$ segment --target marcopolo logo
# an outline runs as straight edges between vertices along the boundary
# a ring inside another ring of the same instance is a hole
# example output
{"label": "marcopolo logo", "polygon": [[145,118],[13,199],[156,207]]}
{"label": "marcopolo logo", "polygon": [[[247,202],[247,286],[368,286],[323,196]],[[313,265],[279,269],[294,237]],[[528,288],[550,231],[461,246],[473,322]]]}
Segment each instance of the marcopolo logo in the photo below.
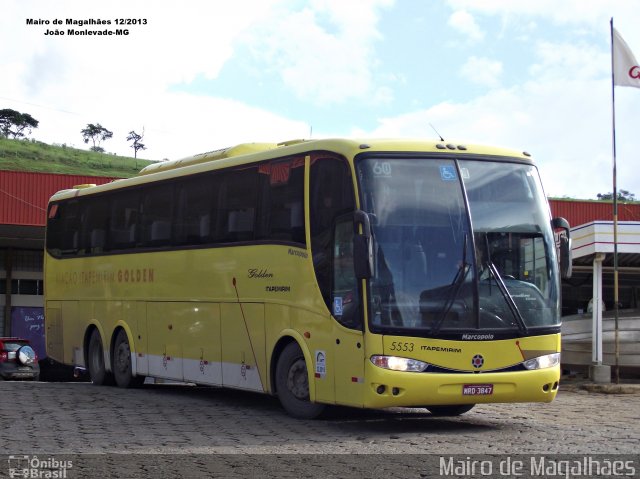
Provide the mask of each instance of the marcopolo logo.
{"label": "marcopolo logo", "polygon": [[475,334],[464,333],[461,337],[462,340],[493,340],[494,338],[494,334]]}
{"label": "marcopolo logo", "polygon": [[8,470],[10,478],[27,478],[50,479],[66,479],[68,477],[68,471],[73,467],[72,460],[62,460],[51,457],[41,458],[37,456],[19,455],[10,455],[8,459]]}

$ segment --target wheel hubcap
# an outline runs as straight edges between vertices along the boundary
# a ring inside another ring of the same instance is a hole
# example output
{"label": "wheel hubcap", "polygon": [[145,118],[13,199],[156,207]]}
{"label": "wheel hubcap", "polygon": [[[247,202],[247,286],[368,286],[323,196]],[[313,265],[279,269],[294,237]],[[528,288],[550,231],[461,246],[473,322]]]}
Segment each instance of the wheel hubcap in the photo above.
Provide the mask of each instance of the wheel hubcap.
{"label": "wheel hubcap", "polygon": [[309,389],[307,371],[304,359],[298,359],[290,367],[287,379],[287,387],[292,394],[298,399],[305,400],[309,398]]}
{"label": "wheel hubcap", "polygon": [[129,349],[126,344],[120,344],[116,352],[115,358],[116,366],[120,372],[124,373],[128,370],[130,362],[130,353]]}

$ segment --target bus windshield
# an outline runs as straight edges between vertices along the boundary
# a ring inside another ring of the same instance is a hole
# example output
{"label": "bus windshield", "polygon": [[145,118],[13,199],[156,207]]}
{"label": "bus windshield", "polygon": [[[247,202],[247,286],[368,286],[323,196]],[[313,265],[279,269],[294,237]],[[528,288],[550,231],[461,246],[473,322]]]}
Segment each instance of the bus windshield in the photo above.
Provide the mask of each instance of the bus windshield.
{"label": "bus windshield", "polygon": [[559,301],[555,244],[549,216],[537,170],[529,164],[500,161],[434,158],[382,158],[366,157],[357,163],[363,209],[371,218],[375,265],[370,284],[370,326],[373,331],[434,337],[468,332],[472,330],[492,331],[504,335],[523,336],[537,328],[559,325]]}

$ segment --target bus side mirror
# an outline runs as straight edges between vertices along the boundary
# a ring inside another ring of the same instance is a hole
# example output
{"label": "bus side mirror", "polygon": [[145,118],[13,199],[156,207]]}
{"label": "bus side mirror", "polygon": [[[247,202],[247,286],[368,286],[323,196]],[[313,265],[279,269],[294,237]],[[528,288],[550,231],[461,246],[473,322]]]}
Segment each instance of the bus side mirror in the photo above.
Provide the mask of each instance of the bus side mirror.
{"label": "bus side mirror", "polygon": [[562,278],[565,279],[570,278],[572,274],[572,253],[571,249],[570,226],[566,219],[560,217],[552,219],[552,227],[554,230],[561,229],[565,233],[559,235],[560,263],[560,273]]}
{"label": "bus side mirror", "polygon": [[354,227],[355,231],[354,238],[354,269],[356,277],[359,280],[371,278],[374,269],[373,240],[371,233],[370,219],[367,213],[358,209],[354,214]]}

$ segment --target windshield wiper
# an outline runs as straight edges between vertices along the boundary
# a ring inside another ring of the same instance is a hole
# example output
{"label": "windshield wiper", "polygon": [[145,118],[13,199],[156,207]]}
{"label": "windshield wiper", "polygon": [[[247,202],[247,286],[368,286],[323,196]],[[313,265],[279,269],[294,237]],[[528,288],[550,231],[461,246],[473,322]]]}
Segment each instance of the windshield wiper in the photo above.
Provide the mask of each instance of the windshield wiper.
{"label": "windshield wiper", "polygon": [[462,262],[450,286],[451,288],[444,307],[437,321],[431,329],[431,335],[437,335],[454,303],[460,289],[470,269],[466,260],[467,250],[468,234],[465,233],[464,240]]}
{"label": "windshield wiper", "polygon": [[487,260],[486,264],[488,267],[491,274],[495,279],[498,287],[506,301],[515,319],[519,329],[522,334],[527,334],[528,329],[520,312],[512,296],[509,292],[504,282],[504,281],[493,262]]}

